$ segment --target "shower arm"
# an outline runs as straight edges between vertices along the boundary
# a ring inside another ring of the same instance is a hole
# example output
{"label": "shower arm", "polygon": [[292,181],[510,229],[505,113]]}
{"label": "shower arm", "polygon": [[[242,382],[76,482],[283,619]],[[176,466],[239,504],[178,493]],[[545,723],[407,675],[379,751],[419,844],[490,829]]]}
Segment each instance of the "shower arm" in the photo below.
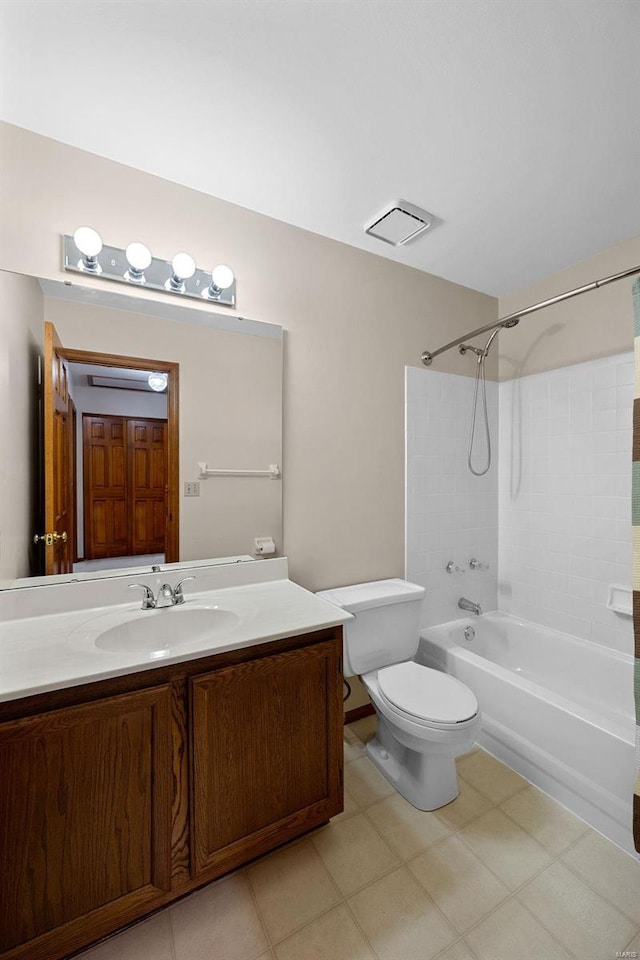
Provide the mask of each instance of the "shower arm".
{"label": "shower arm", "polygon": [[[573,289],[515,312],[492,323],[484,325],[456,339],[434,351],[424,351],[420,357],[425,366],[430,366],[437,355],[462,344],[466,341],[488,331],[515,326],[521,318],[547,307],[614,282],[640,273],[640,265],[621,272]],[[472,349],[465,345],[465,349]]]}

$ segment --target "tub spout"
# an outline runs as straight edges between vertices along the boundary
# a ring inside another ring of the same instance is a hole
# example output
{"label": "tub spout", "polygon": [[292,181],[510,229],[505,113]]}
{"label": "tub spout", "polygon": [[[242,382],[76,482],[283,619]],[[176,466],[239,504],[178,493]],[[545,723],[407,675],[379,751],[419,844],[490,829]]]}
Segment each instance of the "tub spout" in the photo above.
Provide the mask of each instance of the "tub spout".
{"label": "tub spout", "polygon": [[463,610],[473,613],[478,616],[482,615],[481,605],[464,597],[461,597],[458,602],[458,607]]}

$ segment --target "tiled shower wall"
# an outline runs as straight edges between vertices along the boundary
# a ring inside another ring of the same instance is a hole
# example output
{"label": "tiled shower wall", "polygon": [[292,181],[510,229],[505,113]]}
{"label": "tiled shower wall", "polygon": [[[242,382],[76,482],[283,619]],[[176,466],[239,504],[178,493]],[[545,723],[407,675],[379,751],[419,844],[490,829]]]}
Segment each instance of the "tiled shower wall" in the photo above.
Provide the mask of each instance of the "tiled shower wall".
{"label": "tiled shower wall", "polygon": [[[457,606],[458,599],[463,596],[482,604],[483,610],[494,610],[497,604],[498,520],[498,471],[496,451],[490,471],[483,478],[471,475],[467,466],[467,453],[474,378],[406,367],[406,444],[407,466],[406,515],[406,577],[426,588],[422,627],[445,622],[464,616]],[[491,434],[497,449],[498,387],[496,382],[486,382]],[[479,418],[477,428],[477,442],[474,448],[474,464],[484,463],[486,454],[485,436]],[[473,557],[488,565],[488,570],[471,571],[468,564]],[[450,560],[463,572],[448,574],[444,569]]]}
{"label": "tiled shower wall", "polygon": [[[498,609],[627,652],[631,652],[631,620],[606,608],[611,584],[631,586],[631,430],[633,382],[633,353],[628,353],[501,383],[487,383],[494,462],[485,478],[471,476],[466,463],[474,378],[406,368],[407,517],[406,578],[426,586],[423,627],[463,616],[456,603],[461,595],[481,603],[484,610]],[[469,571],[468,560],[473,556],[490,566],[487,571]],[[477,459],[483,460],[484,437],[479,417]],[[450,559],[464,572],[450,575],[444,569]]]}
{"label": "tiled shower wall", "polygon": [[633,353],[627,353],[501,383],[500,388],[499,523],[499,609],[628,653],[632,651],[632,620],[606,608],[611,584],[631,587],[632,565],[631,517],[631,443],[633,392]]}

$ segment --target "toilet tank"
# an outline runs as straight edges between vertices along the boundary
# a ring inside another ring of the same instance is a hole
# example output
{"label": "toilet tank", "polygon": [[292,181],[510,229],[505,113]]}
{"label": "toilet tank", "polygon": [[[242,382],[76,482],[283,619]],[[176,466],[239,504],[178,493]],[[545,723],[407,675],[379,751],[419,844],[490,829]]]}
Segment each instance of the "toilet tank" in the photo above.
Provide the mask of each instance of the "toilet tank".
{"label": "toilet tank", "polygon": [[420,612],[425,588],[400,579],[390,579],[336,588],[319,592],[318,596],[352,613],[356,618],[344,625],[344,672],[346,676],[360,675],[385,666],[411,659],[418,649]]}

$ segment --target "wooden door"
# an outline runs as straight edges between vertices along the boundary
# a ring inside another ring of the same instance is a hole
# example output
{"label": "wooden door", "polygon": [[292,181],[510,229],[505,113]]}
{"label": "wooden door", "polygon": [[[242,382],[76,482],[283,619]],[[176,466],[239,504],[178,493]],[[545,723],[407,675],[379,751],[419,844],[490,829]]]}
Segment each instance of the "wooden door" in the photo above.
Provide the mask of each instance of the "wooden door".
{"label": "wooden door", "polygon": [[77,492],[77,472],[78,468],[77,457],[77,409],[72,399],[70,399],[70,473],[71,495],[71,522],[70,526],[71,548],[71,559],[72,563],[78,562],[78,515]]}
{"label": "wooden door", "polygon": [[44,322],[44,403],[43,407],[45,531],[36,531],[39,535],[46,533],[54,534],[54,541],[48,545],[42,542],[42,548],[45,552],[45,571],[46,575],[69,573],[73,567],[72,526],[71,522],[72,500],[71,472],[72,468],[71,439],[72,419],[70,413],[69,380],[68,365],[61,352],[63,348],[53,324]]}
{"label": "wooden door", "polygon": [[[172,769],[169,684],[2,724],[0,728],[0,832],[2,839],[2,868],[0,872],[0,952],[41,937],[33,956],[62,956],[61,945],[66,941],[70,952],[78,941],[89,942],[107,918],[113,918],[112,928],[132,920],[141,908],[161,897],[170,886]],[[46,950],[50,930],[51,951]]]}
{"label": "wooden door", "polygon": [[191,854],[193,875],[217,875],[324,821],[342,810],[342,731],[341,640],[328,641],[218,670],[191,680],[192,741],[191,806]]}
{"label": "wooden door", "polygon": [[121,417],[83,414],[84,520],[85,559],[96,559],[125,556],[129,555],[126,419]]}
{"label": "wooden door", "polygon": [[167,507],[167,420],[128,418],[128,445],[130,548],[130,555],[165,553]]}

